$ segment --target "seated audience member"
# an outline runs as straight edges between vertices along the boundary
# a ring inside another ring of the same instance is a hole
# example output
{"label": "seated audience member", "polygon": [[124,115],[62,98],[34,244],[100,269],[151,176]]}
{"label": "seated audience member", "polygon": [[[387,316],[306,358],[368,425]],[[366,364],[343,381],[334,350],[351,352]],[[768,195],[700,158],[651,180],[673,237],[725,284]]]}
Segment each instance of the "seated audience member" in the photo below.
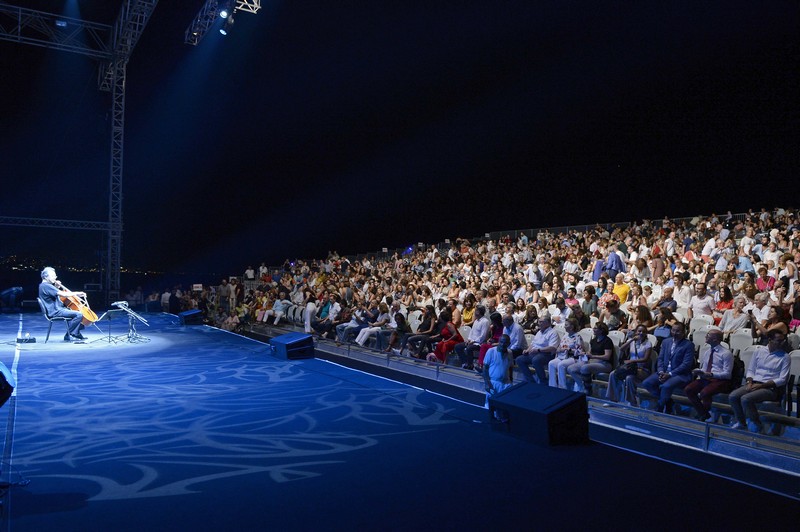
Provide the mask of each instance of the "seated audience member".
{"label": "seated audience member", "polygon": [[475,299],[472,294],[468,294],[465,298],[462,311],[461,310],[462,325],[471,327],[476,319],[475,312]]}
{"label": "seated audience member", "polygon": [[734,298],[731,289],[726,285],[722,285],[719,290],[716,299],[716,303],[713,314],[715,325],[719,325],[724,314],[728,310],[732,309],[734,306]]}
{"label": "seated audience member", "polygon": [[520,323],[522,327],[525,334],[535,334],[538,329],[538,312],[534,304],[528,304],[525,311],[525,315],[523,319]]}
{"label": "seated audience member", "polygon": [[776,280],[774,277],[768,275],[768,270],[765,266],[761,266],[758,270],[758,277],[755,282],[757,289],[761,292],[768,292],[772,290],[775,284]]}
{"label": "seated audience member", "polygon": [[786,335],[779,331],[773,329],[768,336],[768,346],[757,349],[746,371],[746,384],[732,391],[729,396],[729,402],[734,412],[736,420],[733,424],[732,428],[743,429],[747,428],[752,432],[761,432],[762,428],[757,408],[758,403],[766,401],[779,401],[785,390],[785,385],[790,373],[790,358],[785,349]]}
{"label": "seated audience member", "polygon": [[595,287],[590,285],[584,288],[583,295],[580,303],[582,311],[588,316],[598,316],[598,298],[595,294]]}
{"label": "seated audience member", "polygon": [[371,300],[368,308],[362,303],[357,303],[351,314],[351,318],[349,322],[340,324],[336,326],[337,344],[347,343],[362,329],[369,326],[371,322],[377,319],[378,313],[377,300]]}
{"label": "seated audience member", "polygon": [[515,360],[523,379],[529,382],[534,382],[534,378],[528,366],[532,365],[536,373],[536,381],[540,384],[548,384],[545,375],[545,365],[554,358],[557,349],[560,343],[560,339],[558,334],[552,327],[552,323],[548,314],[542,314],[539,318],[539,330],[534,336],[529,347],[522,352],[524,353]]}
{"label": "seated audience member", "polygon": [[481,304],[475,308],[475,318],[472,324],[469,336],[464,342],[457,344],[454,348],[459,357],[462,367],[470,370],[474,369],[473,363],[475,356],[480,350],[480,346],[488,339],[490,332],[490,324],[489,320],[485,315],[486,309]]}
{"label": "seated audience member", "polygon": [[440,312],[439,320],[440,328],[438,333],[431,337],[431,340],[437,342],[433,352],[428,354],[427,360],[433,362],[446,363],[447,356],[457,344],[463,342],[463,339],[452,321],[452,316],[448,308]]}
{"label": "seated audience member", "polygon": [[239,319],[237,314],[235,310],[231,310],[223,322],[222,329],[229,331],[234,331],[239,324]]}
{"label": "seated audience member", "polygon": [[591,321],[589,316],[584,313],[583,310],[579,304],[576,304],[570,307],[571,313],[570,317],[575,319],[577,322],[577,330],[579,331],[590,326]]}
{"label": "seated audience member", "polygon": [[554,304],[555,308],[555,312],[551,314],[551,319],[552,323],[557,324],[563,324],[570,315],[571,311],[566,305],[565,300],[560,297],[556,297]]}
{"label": "seated audience member", "polygon": [[503,324],[504,328],[503,333],[509,336],[511,342],[509,349],[512,354],[515,358],[522,354],[523,350],[527,347],[527,342],[525,338],[525,334],[520,324],[515,321],[512,313],[506,313],[503,318]]}
{"label": "seated audience member", "polygon": [[567,371],[572,377],[575,384],[575,391],[591,395],[591,383],[593,374],[610,372],[613,367],[613,342],[608,336],[609,329],[605,323],[599,322],[593,327],[594,336],[590,341],[590,347],[589,352],[584,354],[567,367]]}
{"label": "seated audience member", "polygon": [[609,331],[614,330],[621,330],[627,328],[627,317],[624,312],[620,309],[620,305],[618,301],[613,299],[607,300],[606,308],[600,313],[599,320],[600,323],[604,323]]}
{"label": "seated audience member", "polygon": [[632,309],[632,316],[624,330],[628,333],[628,336],[632,336],[637,327],[642,326],[649,330],[655,323],[648,307],[644,305],[640,305]]}
{"label": "seated audience member", "polygon": [[271,309],[267,310],[264,313],[263,320],[265,323],[270,316],[274,316],[274,324],[277,325],[282,317],[284,316],[286,311],[291,304],[291,302],[287,299],[286,292],[282,291],[273,304]]}
{"label": "seated audience member", "polygon": [[725,338],[729,337],[732,333],[746,327],[750,322],[750,315],[743,310],[746,304],[746,299],[742,296],[737,296],[734,300],[733,307],[729,310],[724,311],[719,327],[722,331]]}
{"label": "seated audience member", "polygon": [[630,292],[630,286],[624,282],[625,275],[619,272],[615,277],[615,282],[612,288],[612,291],[619,299],[620,304],[623,304],[627,302]]}
{"label": "seated audience member", "polygon": [[396,319],[398,314],[402,315],[405,323],[405,315],[401,313],[399,301],[395,300],[390,307],[389,314],[389,322],[376,333],[376,349],[381,350],[385,350],[389,339],[393,334],[397,326],[397,322]]}
{"label": "seated audience member", "polygon": [[478,359],[475,365],[475,370],[480,373],[482,370],[484,358],[489,349],[497,344],[503,332],[504,327],[502,321],[502,315],[496,312],[490,313],[490,329],[489,338],[481,345]]}
{"label": "seated audience member", "polygon": [[335,325],[337,321],[338,316],[341,311],[341,306],[339,302],[340,298],[339,294],[330,294],[327,302],[321,309],[320,318],[311,323],[312,327],[318,334],[320,338],[326,337]]}
{"label": "seated audience member", "polygon": [[789,320],[786,312],[782,307],[774,306],[768,306],[767,319],[763,322],[759,321],[753,314],[749,314],[752,330],[757,343],[761,345],[768,345],[768,334],[773,331],[777,331],[785,335],[789,334],[788,325]]}
{"label": "seated audience member", "polygon": [[548,364],[548,384],[552,387],[567,388],[566,381],[566,368],[576,361],[583,353],[583,342],[581,338],[577,333],[578,329],[578,323],[575,318],[571,317],[566,320],[564,325],[566,333],[561,340],[556,350],[555,357]]}
{"label": "seated audience member", "polygon": [[651,308],[654,312],[654,314],[658,314],[662,308],[668,308],[672,313],[676,312],[678,306],[677,302],[673,297],[673,287],[664,287],[663,290],[662,295],[655,304]]}
{"label": "seated audience member", "polygon": [[620,389],[622,389],[621,401],[638,407],[636,395],[636,387],[650,375],[650,360],[654,347],[648,339],[648,330],[646,326],[640,324],[634,331],[633,335],[620,347],[620,362],[617,368],[610,375],[606,395],[607,399],[616,402],[620,400]]}
{"label": "seated audience member", "polygon": [[570,308],[574,305],[581,303],[577,298],[577,292],[576,288],[571,286],[567,290],[567,296],[565,299],[566,306]]}
{"label": "seated audience member", "polygon": [[692,296],[692,291],[690,287],[684,283],[685,281],[683,276],[679,274],[673,275],[673,296],[681,312],[685,312],[688,308],[691,302]]}
{"label": "seated audience member", "polygon": [[398,311],[395,315],[395,327],[392,329],[385,348],[384,351],[389,352],[391,351],[401,344],[403,338],[409,336],[411,332],[411,329],[404,315]]}
{"label": "seated audience member", "polygon": [[[426,305],[424,313],[416,334],[412,335],[407,339],[406,344],[409,349],[409,356],[416,358],[420,357],[424,352],[425,348],[430,346],[430,339],[435,332],[435,328],[438,322],[434,306],[432,305]],[[401,355],[403,352],[403,346],[401,346]]]}
{"label": "seated audience member", "polygon": [[385,303],[379,303],[379,315],[376,321],[369,326],[360,330],[356,338],[356,343],[363,347],[365,347],[368,340],[384,327],[383,326],[388,324],[390,320],[389,309],[388,305]]}
{"label": "seated audience member", "polygon": [[714,309],[716,305],[715,299],[706,293],[706,283],[702,282],[697,282],[695,285],[695,295],[691,298],[688,310],[688,319],[703,315],[706,316],[713,316]]}
{"label": "seated audience member", "polygon": [[628,300],[627,307],[629,309],[632,311],[639,306],[645,306],[649,308],[647,301],[647,297],[645,297],[641,286],[637,284],[632,284]]}
{"label": "seated audience member", "polygon": [[717,393],[729,393],[733,387],[731,379],[733,364],[733,354],[721,344],[723,337],[723,331],[715,328],[708,331],[705,338],[708,346],[701,354],[699,367],[693,370],[692,374],[695,379],[684,388],[685,393],[697,412],[696,418],[701,421],[707,421],[710,417],[710,411],[713,395]]}
{"label": "seated audience member", "polygon": [[511,383],[509,375],[514,362],[508,347],[511,341],[507,335],[501,335],[496,346],[489,349],[484,358],[484,366],[483,375],[485,384],[486,396],[485,408],[489,408],[489,397],[507,388]]}
{"label": "seated audience member", "polygon": [[656,411],[671,413],[673,403],[671,396],[675,388],[685,386],[691,379],[691,374],[694,364],[694,347],[691,341],[685,339],[686,329],[684,323],[675,323],[671,329],[671,337],[666,339],[662,342],[657,362],[657,372],[646,378],[642,384],[652,395],[658,397]]}

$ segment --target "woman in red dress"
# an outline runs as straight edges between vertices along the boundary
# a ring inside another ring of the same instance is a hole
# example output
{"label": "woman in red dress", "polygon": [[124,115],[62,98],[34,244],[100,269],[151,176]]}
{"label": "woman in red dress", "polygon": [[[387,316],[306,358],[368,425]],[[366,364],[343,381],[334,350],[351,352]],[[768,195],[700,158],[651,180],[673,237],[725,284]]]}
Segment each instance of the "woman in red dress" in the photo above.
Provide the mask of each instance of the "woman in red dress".
{"label": "woman in red dress", "polygon": [[449,309],[445,309],[440,313],[439,320],[443,324],[439,334],[431,338],[434,341],[438,341],[433,353],[430,353],[427,358],[428,361],[446,363],[447,355],[454,350],[456,344],[463,342],[463,338],[458,331],[452,321],[452,315]]}

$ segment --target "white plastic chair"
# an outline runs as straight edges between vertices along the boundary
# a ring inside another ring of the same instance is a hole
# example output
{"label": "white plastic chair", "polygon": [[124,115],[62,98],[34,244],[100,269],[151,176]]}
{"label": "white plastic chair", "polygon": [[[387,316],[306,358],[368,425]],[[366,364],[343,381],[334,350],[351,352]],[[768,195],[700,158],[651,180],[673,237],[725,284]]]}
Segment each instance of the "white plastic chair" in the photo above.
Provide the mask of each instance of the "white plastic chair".
{"label": "white plastic chair", "polygon": [[752,329],[742,329],[735,331],[730,335],[729,340],[731,348],[734,354],[742,351],[748,347],[753,345],[754,341],[751,330]]}
{"label": "white plastic chair", "polygon": [[615,346],[620,346],[624,342],[626,338],[626,334],[621,331],[616,330],[614,331],[609,331],[608,336],[613,341]]}
{"label": "white plastic chair", "polygon": [[696,331],[701,329],[705,325],[713,325],[714,321],[712,316],[708,315],[699,315],[692,318],[689,323],[689,330],[690,334]]}
{"label": "white plastic chair", "polygon": [[578,331],[578,335],[581,337],[584,346],[584,350],[588,351],[590,344],[590,342],[593,336],[593,332],[592,328],[585,328]]}

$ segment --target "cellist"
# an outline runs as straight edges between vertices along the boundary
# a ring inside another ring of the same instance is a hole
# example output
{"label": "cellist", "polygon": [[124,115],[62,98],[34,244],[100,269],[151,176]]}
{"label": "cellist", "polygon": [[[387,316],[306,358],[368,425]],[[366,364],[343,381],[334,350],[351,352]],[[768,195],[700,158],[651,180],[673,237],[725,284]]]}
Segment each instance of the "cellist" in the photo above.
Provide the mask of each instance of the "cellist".
{"label": "cellist", "polygon": [[60,297],[86,297],[85,292],[75,292],[68,290],[59,283],[54,268],[48,266],[43,269],[41,273],[42,281],[39,286],[39,296],[43,302],[48,316],[52,318],[57,317],[63,317],[68,318],[68,326],[69,332],[65,335],[64,340],[69,341],[85,340],[86,338],[81,334],[83,315],[80,311],[70,309],[65,307]]}

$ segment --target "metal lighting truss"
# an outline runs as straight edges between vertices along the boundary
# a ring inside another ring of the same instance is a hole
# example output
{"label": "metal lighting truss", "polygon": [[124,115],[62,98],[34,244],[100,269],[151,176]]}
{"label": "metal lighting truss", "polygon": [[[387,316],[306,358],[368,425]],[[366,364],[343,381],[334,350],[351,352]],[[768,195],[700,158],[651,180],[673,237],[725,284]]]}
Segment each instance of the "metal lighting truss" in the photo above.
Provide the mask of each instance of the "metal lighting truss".
{"label": "metal lighting truss", "polygon": [[261,0],[236,0],[232,3],[225,0],[207,0],[197,14],[185,32],[185,44],[196,45],[200,42],[214,23],[221,9],[220,6],[224,7],[230,4],[235,4],[233,12],[243,11],[255,14],[261,9]]}
{"label": "metal lighting truss", "polygon": [[112,55],[110,34],[112,29],[110,25],[83,21],[78,19],[12,6],[4,2],[0,2],[0,39],[62,50],[77,53],[99,59],[109,59]]}
{"label": "metal lighting truss", "polygon": [[0,2],[0,39],[41,46],[78,53],[102,60],[98,82],[99,88],[112,93],[112,113],[109,200],[109,222],[57,220],[26,218],[0,217],[0,225],[7,225],[96,230],[105,230],[108,234],[107,255],[105,259],[105,287],[108,301],[119,300],[123,220],[122,213],[122,193],[126,66],[132,52],[159,0],[124,0],[114,27],[17,7]]}

